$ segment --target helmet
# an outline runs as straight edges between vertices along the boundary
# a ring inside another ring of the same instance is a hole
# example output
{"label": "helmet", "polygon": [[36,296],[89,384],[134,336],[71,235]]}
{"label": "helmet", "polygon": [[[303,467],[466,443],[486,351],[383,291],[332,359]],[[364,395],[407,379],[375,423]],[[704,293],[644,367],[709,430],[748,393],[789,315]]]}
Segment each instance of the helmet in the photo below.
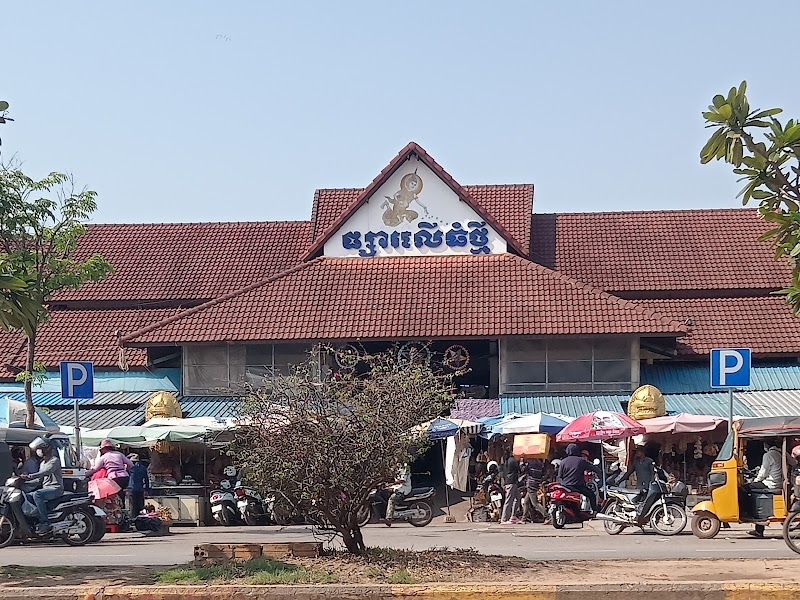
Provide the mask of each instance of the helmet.
{"label": "helmet", "polygon": [[796,445],[798,446],[793,447],[791,451],[791,455],[796,459],[800,458],[800,445]]}
{"label": "helmet", "polygon": [[29,445],[30,449],[35,452],[40,449],[44,451],[45,450],[50,449],[50,443],[42,437],[38,437],[32,441]]}
{"label": "helmet", "polygon": [[226,477],[232,477],[236,476],[237,472],[236,467],[229,465],[224,468],[223,473]]}
{"label": "helmet", "polygon": [[499,466],[497,462],[495,461],[491,461],[487,464],[487,468],[488,472],[493,473],[497,473],[499,470]]}
{"label": "helmet", "polygon": [[104,439],[101,441],[100,448],[101,450],[106,449],[114,449],[114,443],[112,440],[108,439]]}

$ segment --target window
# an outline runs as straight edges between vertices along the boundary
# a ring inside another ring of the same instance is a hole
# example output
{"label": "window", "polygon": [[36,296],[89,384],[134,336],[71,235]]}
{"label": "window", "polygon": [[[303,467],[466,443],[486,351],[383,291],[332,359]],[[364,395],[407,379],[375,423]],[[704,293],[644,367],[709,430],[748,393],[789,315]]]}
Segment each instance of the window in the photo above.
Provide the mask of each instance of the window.
{"label": "window", "polygon": [[560,392],[597,392],[630,391],[635,387],[633,381],[633,342],[631,338],[613,339],[594,338],[587,339],[535,340],[529,339],[515,339],[503,340],[501,344],[501,393]]}
{"label": "window", "polygon": [[309,357],[309,346],[301,344],[257,344],[246,345],[188,346],[184,348],[183,393],[187,395],[226,395],[243,393],[248,385],[259,387],[263,386],[265,378],[270,377],[272,373],[288,374],[291,366],[307,361]]}

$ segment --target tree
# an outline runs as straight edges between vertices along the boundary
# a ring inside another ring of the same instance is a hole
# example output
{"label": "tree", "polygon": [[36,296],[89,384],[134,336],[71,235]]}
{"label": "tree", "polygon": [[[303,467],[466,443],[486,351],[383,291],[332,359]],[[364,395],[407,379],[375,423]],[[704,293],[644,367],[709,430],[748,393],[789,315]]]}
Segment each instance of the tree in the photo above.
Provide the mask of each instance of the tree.
{"label": "tree", "polygon": [[762,240],[770,240],[775,247],[775,260],[787,259],[792,267],[791,285],[778,292],[785,295],[795,314],[800,313],[800,267],[797,261],[800,256],[800,122],[790,119],[784,124],[775,117],[783,111],[779,108],[751,110],[746,94],[746,81],[739,86],[731,88],[727,96],[715,95],[708,111],[703,113],[708,127],[716,129],[701,151],[701,163],[705,164],[713,160],[722,160],[734,166],[733,172],[740,175],[745,184],[738,196],[746,204],[752,199],[759,201],[759,211],[763,219],[775,225],[762,236]]}
{"label": "tree", "polygon": [[319,361],[329,355],[330,349],[317,348],[307,362],[296,366],[289,375],[272,374],[265,387],[252,390],[244,402],[242,416],[245,427],[240,428],[231,451],[235,464],[245,472],[249,482],[264,491],[279,491],[282,496],[304,506],[312,520],[325,523],[339,535],[347,549],[354,554],[362,554],[365,548],[357,517],[358,511],[367,505],[369,493],[383,482],[395,480],[398,467],[409,463],[427,442],[427,434],[414,427],[437,416],[453,402],[452,375],[438,374],[424,364],[398,359],[396,352],[360,356],[359,368],[325,377]]}
{"label": "tree", "polygon": [[28,323],[33,322],[38,311],[38,307],[30,295],[30,287],[32,282],[19,277],[11,272],[11,267],[7,259],[0,258],[0,329],[7,331],[16,330],[24,330]]}
{"label": "tree", "polygon": [[77,288],[87,282],[100,280],[112,271],[111,265],[98,254],[81,260],[72,257],[79,238],[85,231],[85,222],[96,209],[96,193],[85,189],[77,191],[71,178],[64,174],[54,172],[38,182],[17,169],[0,170],[0,256],[10,268],[10,273],[14,278],[27,282],[27,289],[24,293],[28,310],[19,328],[24,332],[27,344],[26,367],[22,377],[24,381],[27,409],[27,427],[32,428],[35,416],[32,398],[32,387],[37,365],[35,358],[36,340],[39,326],[47,320],[47,305],[59,291]]}
{"label": "tree", "polygon": [[[0,100],[0,124],[5,124],[14,120],[8,117],[6,113],[9,108],[9,103],[6,101]],[[0,146],[2,142],[0,139]]]}

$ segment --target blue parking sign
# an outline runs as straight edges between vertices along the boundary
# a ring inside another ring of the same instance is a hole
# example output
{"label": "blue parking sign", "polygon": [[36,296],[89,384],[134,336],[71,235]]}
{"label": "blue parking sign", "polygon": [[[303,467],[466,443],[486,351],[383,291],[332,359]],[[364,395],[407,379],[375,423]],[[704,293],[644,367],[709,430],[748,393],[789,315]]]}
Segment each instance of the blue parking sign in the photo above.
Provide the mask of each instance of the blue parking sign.
{"label": "blue parking sign", "polygon": [[90,399],[94,397],[93,380],[93,362],[65,361],[60,363],[60,373],[62,397],[65,399]]}
{"label": "blue parking sign", "polygon": [[711,388],[742,388],[750,386],[751,370],[751,350],[747,348],[730,348],[726,349],[712,349],[710,359]]}

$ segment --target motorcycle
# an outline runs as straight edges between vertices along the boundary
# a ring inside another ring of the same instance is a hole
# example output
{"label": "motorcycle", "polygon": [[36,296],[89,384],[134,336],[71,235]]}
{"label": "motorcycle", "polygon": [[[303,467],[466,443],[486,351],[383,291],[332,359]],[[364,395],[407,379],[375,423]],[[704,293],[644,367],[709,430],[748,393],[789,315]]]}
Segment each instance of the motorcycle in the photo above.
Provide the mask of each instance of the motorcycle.
{"label": "motorcycle", "polygon": [[491,520],[500,522],[501,518],[504,502],[504,493],[501,487],[498,483],[491,483],[488,489],[488,495],[490,516]]}
{"label": "motorcycle", "polygon": [[611,487],[606,491],[608,499],[598,518],[604,520],[604,528],[609,535],[617,535],[630,526],[642,528],[649,523],[649,526],[661,535],[668,536],[678,535],[684,530],[688,522],[685,506],[685,496],[682,492],[686,485],[678,481],[671,492],[668,488],[666,475],[658,469],[646,493],[639,490],[628,490]]}
{"label": "motorcycle", "polygon": [[59,538],[70,546],[82,546],[92,541],[96,533],[96,522],[105,518],[105,512],[93,505],[91,496],[86,493],[72,493],[66,492],[61,496],[47,503],[51,527],[47,533],[37,534],[36,529],[38,522],[38,512],[30,494],[22,489],[25,482],[23,478],[14,476],[8,479],[4,488],[0,488],[0,549],[16,541],[34,540],[39,541]]}
{"label": "motorcycle", "polygon": [[241,481],[237,481],[233,491],[237,500],[237,504],[240,519],[248,526],[253,526],[258,525],[260,520],[270,521],[270,515],[267,511],[265,501],[259,493],[252,488],[243,485]]}
{"label": "motorcycle", "polygon": [[218,523],[224,526],[230,526],[236,524],[239,519],[239,514],[237,501],[232,484],[229,479],[223,479],[220,484],[218,489],[213,489],[210,494],[210,501],[212,516]]}
{"label": "motorcycle", "polygon": [[[435,488],[431,487],[425,488],[413,488],[410,493],[395,503],[394,517],[393,521],[406,521],[416,527],[423,527],[429,524],[433,518],[433,509],[427,501],[435,494]],[[371,522],[373,518],[380,519],[385,519],[388,506],[389,490],[377,489],[370,493],[367,504],[358,511],[357,522],[361,528]]]}
{"label": "motorcycle", "polygon": [[550,520],[554,528],[563,529],[567,524],[582,523],[592,518],[591,504],[588,499],[579,492],[573,491],[557,483],[550,483],[547,488],[549,502],[548,511]]}

